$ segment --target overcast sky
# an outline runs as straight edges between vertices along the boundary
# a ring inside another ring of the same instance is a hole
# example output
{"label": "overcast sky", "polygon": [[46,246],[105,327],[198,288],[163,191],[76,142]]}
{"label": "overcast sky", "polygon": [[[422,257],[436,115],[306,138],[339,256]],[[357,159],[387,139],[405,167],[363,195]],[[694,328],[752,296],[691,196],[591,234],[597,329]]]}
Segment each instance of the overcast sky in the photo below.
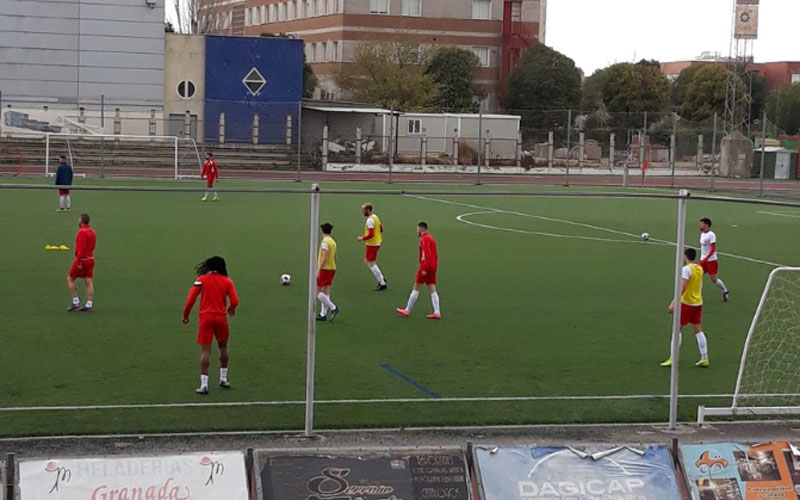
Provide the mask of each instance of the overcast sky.
{"label": "overcast sky", "polygon": [[[692,59],[704,51],[718,51],[727,56],[729,51],[733,4],[733,0],[548,0],[546,44],[572,58],[588,77],[595,70],[617,62],[627,62],[644,58],[664,61]],[[759,18],[759,39],[754,42],[754,55],[757,62],[792,60],[800,62],[800,0],[761,0]]]}

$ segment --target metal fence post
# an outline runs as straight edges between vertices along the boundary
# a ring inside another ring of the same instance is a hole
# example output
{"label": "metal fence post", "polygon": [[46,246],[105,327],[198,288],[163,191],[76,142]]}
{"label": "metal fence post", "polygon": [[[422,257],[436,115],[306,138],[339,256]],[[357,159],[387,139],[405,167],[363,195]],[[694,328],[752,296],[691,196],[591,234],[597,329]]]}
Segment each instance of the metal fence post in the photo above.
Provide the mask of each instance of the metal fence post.
{"label": "metal fence post", "polygon": [[759,177],[759,197],[763,197],[764,170],[765,168],[765,144],[767,124],[767,117],[766,112],[764,112],[762,120],[763,121],[762,128],[761,157]]}
{"label": "metal fence post", "polygon": [[322,141],[322,170],[325,171],[327,170],[328,160],[328,155],[329,145],[328,143],[329,139],[328,135],[330,131],[327,124],[323,126]]}
{"label": "metal fence post", "polygon": [[483,141],[482,126],[483,117],[482,106],[479,106],[479,117],[478,126],[479,130],[478,135],[478,144],[477,173],[477,177],[476,184],[481,186],[481,174],[482,152],[483,150],[482,145]]}
{"label": "metal fence post", "polygon": [[677,424],[679,368],[681,326],[680,325],[680,303],[684,246],[685,242],[685,225],[687,202],[690,194],[688,190],[680,190],[678,203],[677,226],[674,278],[673,303],[674,307],[672,322],[671,350],[670,391],[669,429],[674,430]]}
{"label": "metal fence post", "polygon": [[579,136],[578,161],[578,166],[579,170],[582,170],[585,151],[585,133],[580,131]]}
{"label": "metal fence post", "polygon": [[518,132],[515,155],[516,153],[516,166],[520,173],[522,172],[522,161],[521,163],[522,155],[522,136],[521,132]]}
{"label": "metal fence post", "polygon": [[254,113],[253,117],[252,126],[252,144],[257,145],[259,144],[260,130],[260,121],[258,113]]}
{"label": "metal fence post", "polygon": [[[104,179],[105,162],[105,158],[104,137],[101,136],[100,140],[101,152],[101,164],[100,177]],[[102,133],[105,134],[104,125],[104,94],[101,94],[101,106],[100,104],[101,125]]]}
{"label": "metal fence post", "polygon": [[704,166],[704,138],[703,134],[698,134],[697,152],[696,163],[696,169],[700,172]]}
{"label": "metal fence post", "polygon": [[670,158],[671,180],[671,188],[674,188],[675,184],[676,154],[677,156],[677,113],[672,112],[673,127],[673,131],[671,135],[670,142]]}
{"label": "metal fence post", "polygon": [[303,141],[302,136],[302,101],[298,102],[297,139],[297,175],[296,182],[301,182],[301,172],[302,150],[302,145]]}
{"label": "metal fence post", "polygon": [[290,113],[286,118],[286,136],[285,140],[288,147],[292,144],[293,124],[293,119]]}
{"label": "metal fence post", "polygon": [[571,135],[572,111],[568,110],[567,130],[566,147],[566,180],[565,185],[569,187],[569,183],[570,179],[569,177],[570,173],[569,171],[570,163],[570,143]]}
{"label": "metal fence post", "polygon": [[15,500],[16,468],[16,462],[14,453],[10,453],[7,455],[6,466],[6,481],[5,488],[6,490],[5,495],[8,500]]}
{"label": "metal fence post", "polygon": [[315,316],[316,306],[316,292],[317,256],[319,218],[320,190],[318,184],[313,184],[311,188],[310,215],[309,264],[308,287],[307,336],[305,415],[305,426],[304,433],[306,437],[311,437],[313,433],[314,407],[315,351],[316,320]]}
{"label": "metal fence post", "polygon": [[428,147],[427,142],[427,136],[422,134],[421,139],[421,159],[420,161],[423,168],[426,166],[427,162],[427,151]]}
{"label": "metal fence post", "polygon": [[361,165],[362,145],[362,131],[361,127],[356,127],[356,143],[355,160],[357,165]]}
{"label": "metal fence post", "polygon": [[393,106],[390,109],[390,116],[389,139],[389,149],[388,153],[389,171],[388,183],[391,184],[393,181],[392,176],[393,178],[394,151],[394,129],[395,125],[394,120],[394,111]]}
{"label": "metal fence post", "polygon": [[716,149],[717,139],[718,117],[717,113],[715,111],[713,118],[713,123],[712,146],[711,153],[712,157],[711,166],[711,171],[710,190],[713,192],[715,188],[714,179],[715,179],[716,163]]}
{"label": "metal fence post", "polygon": [[553,167],[554,159],[554,133],[552,130],[548,132],[547,155],[547,168],[548,174]]}

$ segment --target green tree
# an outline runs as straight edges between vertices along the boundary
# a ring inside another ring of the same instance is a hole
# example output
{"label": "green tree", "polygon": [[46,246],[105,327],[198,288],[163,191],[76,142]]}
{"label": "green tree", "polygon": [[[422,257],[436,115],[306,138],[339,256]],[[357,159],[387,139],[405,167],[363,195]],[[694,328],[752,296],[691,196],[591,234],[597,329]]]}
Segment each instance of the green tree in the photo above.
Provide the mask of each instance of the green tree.
{"label": "green tree", "polygon": [[335,83],[353,100],[411,111],[434,111],[439,93],[439,88],[432,74],[425,72],[431,55],[429,51],[421,50],[418,45],[401,42],[374,42],[360,44],[356,46],[352,63],[342,66],[334,76]]}
{"label": "green tree", "polygon": [[695,64],[682,70],[678,76],[672,84],[671,101],[673,108],[678,109],[680,108],[683,102],[687,86],[693,80],[696,73],[705,66],[701,64]]}
{"label": "green tree", "polygon": [[784,131],[788,134],[800,134],[800,84],[793,84],[772,92],[768,97],[766,105],[768,118],[780,129]]}
{"label": "green tree", "polygon": [[[716,113],[719,117],[724,116],[728,83],[730,72],[726,67],[719,65],[694,66],[698,70],[692,71],[689,78],[685,83],[685,87],[682,93],[681,99],[678,103],[681,117],[687,120],[695,122],[703,121],[712,117]],[[680,74],[683,75],[689,70],[685,70]]]}
{"label": "green tree", "polygon": [[656,61],[643,60],[635,64],[629,63],[619,63],[597,71],[585,82],[584,87],[586,96],[583,101],[584,110],[593,111],[603,105],[609,113],[622,113],[659,112],[665,111],[668,106],[670,98],[670,83],[660,69],[660,64]]}
{"label": "green tree", "polygon": [[469,112],[475,110],[475,99],[484,99],[485,93],[475,88],[473,84],[473,73],[480,63],[479,59],[473,52],[455,47],[448,47],[437,50],[428,61],[425,72],[432,77],[439,90],[435,105],[438,112]]}
{"label": "green tree", "polygon": [[575,65],[574,60],[540,43],[528,51],[521,59],[509,78],[505,98],[506,107],[521,114],[522,119],[523,135],[528,136],[535,131],[541,132],[564,127],[568,115],[565,110],[577,108],[580,104],[582,72]]}

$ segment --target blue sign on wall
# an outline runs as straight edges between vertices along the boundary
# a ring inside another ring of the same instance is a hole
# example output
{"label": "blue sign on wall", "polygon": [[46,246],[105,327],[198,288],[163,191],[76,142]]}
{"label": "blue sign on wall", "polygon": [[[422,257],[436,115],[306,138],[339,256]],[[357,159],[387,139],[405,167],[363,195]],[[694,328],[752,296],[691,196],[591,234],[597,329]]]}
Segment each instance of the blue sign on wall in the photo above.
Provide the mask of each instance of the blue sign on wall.
{"label": "blue sign on wall", "polygon": [[[212,142],[218,141],[220,113],[225,113],[225,142],[252,142],[254,115],[259,114],[259,143],[281,143],[285,141],[287,116],[292,116],[293,124],[297,123],[299,109],[303,88],[303,42],[296,39],[206,36],[205,112],[205,141]],[[293,136],[296,136],[297,127],[293,125]]]}

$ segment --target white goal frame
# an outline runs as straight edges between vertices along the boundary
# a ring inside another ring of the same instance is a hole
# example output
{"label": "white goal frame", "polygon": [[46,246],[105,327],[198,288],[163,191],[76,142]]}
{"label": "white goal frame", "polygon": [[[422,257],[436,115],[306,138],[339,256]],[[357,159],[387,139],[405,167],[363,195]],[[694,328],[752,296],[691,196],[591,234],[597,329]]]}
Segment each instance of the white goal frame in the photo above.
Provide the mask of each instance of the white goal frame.
{"label": "white goal frame", "polygon": [[[781,272],[800,272],[800,267],[791,267],[782,266],[773,269],[770,273],[760,299],[746,338],[741,359],[731,406],[727,407],[706,407],[702,405],[698,406],[697,423],[703,425],[707,416],[727,416],[750,415],[760,416],[767,415],[800,415],[800,406],[775,406],[739,407],[739,400],[743,374],[753,334],[759,319],[775,276]],[[755,396],[773,396],[777,397],[800,396],[800,394],[775,394],[751,395]]]}
{"label": "white goal frame", "polygon": [[[64,138],[69,142],[70,139],[93,140],[123,140],[127,139],[144,140],[151,139],[168,140],[173,142],[173,159],[174,179],[178,180],[186,178],[200,178],[200,170],[202,167],[202,162],[196,141],[190,137],[147,135],[98,134],[83,134],[51,133],[49,132],[45,134],[45,176],[50,177],[56,174],[50,170],[51,144],[51,137]],[[179,150],[181,141],[190,142],[194,150],[198,164],[198,170],[196,174],[181,174],[179,171]],[[78,176],[86,177],[86,174],[74,174]],[[73,164],[72,157],[69,164]],[[71,148],[69,152],[71,158]]]}

